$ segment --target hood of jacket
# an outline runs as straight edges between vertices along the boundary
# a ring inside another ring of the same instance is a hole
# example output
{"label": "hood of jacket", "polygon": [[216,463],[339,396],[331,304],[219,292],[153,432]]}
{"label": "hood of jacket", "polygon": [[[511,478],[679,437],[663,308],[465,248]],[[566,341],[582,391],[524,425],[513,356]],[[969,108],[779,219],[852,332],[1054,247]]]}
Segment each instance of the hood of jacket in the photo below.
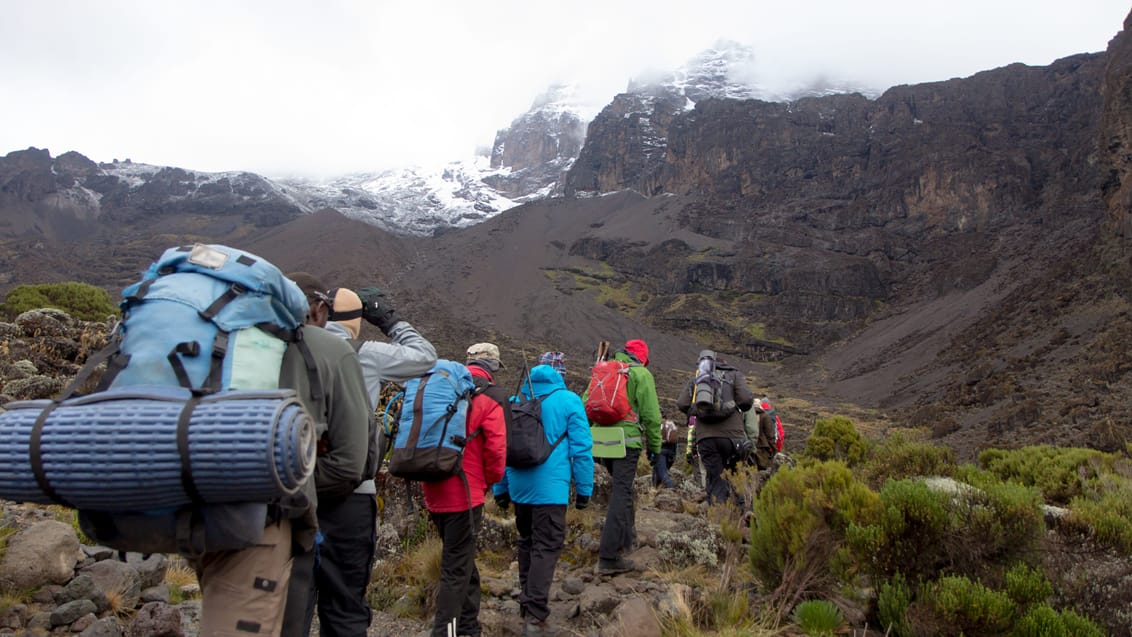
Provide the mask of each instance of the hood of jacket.
{"label": "hood of jacket", "polygon": [[523,380],[522,392],[526,397],[537,396],[544,396],[557,389],[565,389],[566,385],[560,373],[549,365],[543,364],[531,368],[529,378]]}

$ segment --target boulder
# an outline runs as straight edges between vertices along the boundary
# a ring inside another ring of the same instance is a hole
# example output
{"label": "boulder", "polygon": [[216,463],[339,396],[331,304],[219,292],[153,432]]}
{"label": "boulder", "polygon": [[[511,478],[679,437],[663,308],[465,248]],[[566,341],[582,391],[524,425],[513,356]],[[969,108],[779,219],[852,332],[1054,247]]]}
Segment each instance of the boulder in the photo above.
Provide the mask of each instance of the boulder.
{"label": "boulder", "polygon": [[625,635],[632,635],[636,637],[662,637],[662,628],[654,610],[646,599],[639,597],[632,597],[621,602],[612,613],[610,620],[599,633],[600,637],[619,637]]}
{"label": "boulder", "polygon": [[49,583],[64,584],[73,577],[75,565],[83,558],[76,532],[70,525],[53,520],[44,520],[28,527],[9,538],[7,549],[0,563],[0,585],[18,589],[35,589]]}

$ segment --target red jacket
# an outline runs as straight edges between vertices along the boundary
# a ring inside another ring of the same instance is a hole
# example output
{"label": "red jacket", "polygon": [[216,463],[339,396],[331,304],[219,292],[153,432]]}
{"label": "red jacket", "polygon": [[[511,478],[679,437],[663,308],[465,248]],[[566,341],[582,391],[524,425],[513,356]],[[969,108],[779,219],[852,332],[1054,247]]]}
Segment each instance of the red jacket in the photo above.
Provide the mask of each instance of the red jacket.
{"label": "red jacket", "polygon": [[[470,491],[471,503],[463,480],[458,474],[442,481],[421,483],[427,509],[432,513],[441,513],[464,511],[484,504],[486,490],[503,478],[506,458],[506,428],[503,409],[498,402],[485,394],[476,394],[471,402],[467,418],[467,430],[470,437],[476,430],[481,432],[472,438],[465,449],[463,457],[463,468]],[[477,365],[469,365],[470,374],[492,380],[491,373]]]}

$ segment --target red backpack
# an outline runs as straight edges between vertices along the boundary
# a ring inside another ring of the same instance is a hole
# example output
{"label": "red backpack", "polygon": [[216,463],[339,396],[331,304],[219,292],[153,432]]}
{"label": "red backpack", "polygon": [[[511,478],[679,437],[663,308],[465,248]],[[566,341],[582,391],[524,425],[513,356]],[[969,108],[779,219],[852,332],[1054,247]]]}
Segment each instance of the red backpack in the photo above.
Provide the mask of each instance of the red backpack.
{"label": "red backpack", "polygon": [[612,425],[622,421],[635,419],[631,412],[627,388],[629,377],[629,363],[613,360],[597,362],[591,370],[591,376],[584,407],[589,420],[600,425]]}

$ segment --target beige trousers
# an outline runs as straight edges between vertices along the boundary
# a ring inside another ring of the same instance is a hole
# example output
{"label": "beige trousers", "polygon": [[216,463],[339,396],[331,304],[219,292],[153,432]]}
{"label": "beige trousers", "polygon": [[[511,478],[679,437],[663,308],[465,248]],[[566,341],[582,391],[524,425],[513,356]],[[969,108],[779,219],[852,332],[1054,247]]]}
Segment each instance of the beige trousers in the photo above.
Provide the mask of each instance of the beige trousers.
{"label": "beige trousers", "polygon": [[249,637],[253,635],[275,637],[280,635],[292,563],[292,544],[291,521],[286,519],[265,528],[262,543],[246,549],[206,554],[196,566],[202,592],[202,605],[200,625],[200,637]]}

